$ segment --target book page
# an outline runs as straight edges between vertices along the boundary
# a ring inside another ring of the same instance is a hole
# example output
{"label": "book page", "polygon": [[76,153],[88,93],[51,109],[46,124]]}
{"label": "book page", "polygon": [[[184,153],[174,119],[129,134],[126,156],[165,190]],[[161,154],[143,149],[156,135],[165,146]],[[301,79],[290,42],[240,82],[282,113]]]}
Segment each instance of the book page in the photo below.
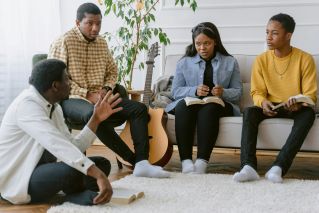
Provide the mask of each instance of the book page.
{"label": "book page", "polygon": [[[297,103],[306,103],[312,106],[316,105],[315,104],[311,98],[307,96],[300,94],[299,94],[295,96],[291,96],[289,99],[289,100],[294,98],[295,99]],[[285,105],[285,102],[283,102],[273,107],[272,106],[272,110],[277,110]]]}
{"label": "book page", "polygon": [[192,97],[185,97],[184,99],[187,106],[194,104],[202,104],[206,103],[201,99]]}
{"label": "book page", "polygon": [[279,104],[278,104],[273,107],[272,108],[273,112],[275,110],[278,110],[286,104],[283,102]]}
{"label": "book page", "polygon": [[220,98],[216,96],[209,96],[204,98],[203,97],[203,101],[205,101],[205,103],[216,103],[222,105],[224,108],[225,106],[225,105],[224,101]]}
{"label": "book page", "polygon": [[216,96],[209,96],[207,97],[206,97],[202,99],[191,97],[186,97],[184,98],[186,105],[187,106],[195,104],[201,104],[212,103],[216,103],[222,105],[224,108],[225,106],[225,105],[224,101],[220,98]]}
{"label": "book page", "polygon": [[121,204],[128,204],[139,198],[144,197],[144,193],[143,191],[139,191],[131,189],[121,188],[113,188],[113,194],[110,202],[112,203]]}
{"label": "book page", "polygon": [[297,102],[303,102],[313,106],[314,104],[315,106],[315,104],[311,98],[307,96],[300,94],[298,94],[298,95],[290,97],[289,99],[295,98]]}

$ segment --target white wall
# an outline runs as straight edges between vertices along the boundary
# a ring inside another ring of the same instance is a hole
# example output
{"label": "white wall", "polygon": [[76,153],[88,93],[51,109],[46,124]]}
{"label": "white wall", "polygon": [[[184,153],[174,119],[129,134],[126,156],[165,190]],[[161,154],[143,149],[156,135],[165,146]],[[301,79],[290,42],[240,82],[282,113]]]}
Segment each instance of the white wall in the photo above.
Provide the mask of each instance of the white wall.
{"label": "white wall", "polygon": [[[270,17],[280,12],[289,14],[294,17],[297,24],[292,40],[292,44],[297,47],[314,54],[319,54],[319,42],[317,38],[319,37],[319,0],[238,0],[197,0],[198,4],[198,8],[194,14],[188,7],[174,7],[174,0],[161,0],[157,8],[156,17],[157,21],[155,25],[163,28],[167,33],[171,41],[171,45],[161,48],[161,56],[156,59],[153,81],[159,77],[162,73],[161,69],[165,56],[173,54],[180,54],[184,52],[185,48],[191,41],[191,28],[201,22],[208,21],[213,22],[219,29],[223,43],[228,51],[232,54],[258,54],[265,50],[265,27]],[[80,0],[76,1],[68,0],[61,0],[61,15],[62,31],[64,32],[71,28],[74,24],[76,10],[78,6],[86,1]],[[120,22],[113,17],[103,18],[103,27],[101,32],[110,31],[114,31]],[[145,72],[134,72],[133,88],[141,90],[144,86]],[[103,13],[105,8],[101,7]],[[97,0],[92,2],[97,3]]]}

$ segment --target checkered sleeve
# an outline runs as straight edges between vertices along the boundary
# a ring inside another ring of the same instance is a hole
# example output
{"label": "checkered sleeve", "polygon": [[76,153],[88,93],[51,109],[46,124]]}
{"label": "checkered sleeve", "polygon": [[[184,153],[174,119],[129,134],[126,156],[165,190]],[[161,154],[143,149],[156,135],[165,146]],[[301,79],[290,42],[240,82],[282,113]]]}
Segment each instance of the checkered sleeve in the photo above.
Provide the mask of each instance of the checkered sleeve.
{"label": "checkered sleeve", "polygon": [[[69,71],[69,64],[70,66],[68,59],[68,49],[64,37],[61,37],[53,43],[52,44],[50,47],[49,53],[48,55],[48,59],[50,58],[62,60],[65,64],[66,63],[68,71]],[[83,88],[79,86],[76,82],[71,79],[70,78],[71,86],[71,94],[74,95],[78,95],[85,98],[88,91],[86,88]]]}
{"label": "checkered sleeve", "polygon": [[66,45],[65,47],[62,37],[51,44],[48,56],[48,59],[57,59],[61,60],[66,64],[68,63],[67,58],[67,50]]}
{"label": "checkered sleeve", "polygon": [[117,66],[110,51],[109,50],[108,46],[106,44],[106,63],[107,61],[106,71],[107,75],[105,75],[104,82],[104,86],[108,86],[114,88],[117,81],[117,74],[118,76],[117,70]]}
{"label": "checkered sleeve", "polygon": [[78,95],[84,98],[86,98],[86,97],[88,90],[88,89],[80,87],[77,83],[71,80],[70,79],[71,85],[71,89],[70,94],[74,95]]}

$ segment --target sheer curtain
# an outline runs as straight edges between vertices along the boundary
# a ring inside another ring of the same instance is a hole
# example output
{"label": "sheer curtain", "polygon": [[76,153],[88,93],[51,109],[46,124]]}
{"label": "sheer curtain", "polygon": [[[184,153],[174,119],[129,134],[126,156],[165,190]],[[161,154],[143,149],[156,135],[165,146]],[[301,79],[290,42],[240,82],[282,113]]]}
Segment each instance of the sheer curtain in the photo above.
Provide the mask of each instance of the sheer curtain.
{"label": "sheer curtain", "polygon": [[1,0],[0,5],[0,24],[1,28],[0,37],[0,123],[7,107],[12,101],[24,88],[28,87],[28,80],[32,67],[32,56],[37,53],[48,53],[50,43],[61,34],[60,17],[60,0]]}

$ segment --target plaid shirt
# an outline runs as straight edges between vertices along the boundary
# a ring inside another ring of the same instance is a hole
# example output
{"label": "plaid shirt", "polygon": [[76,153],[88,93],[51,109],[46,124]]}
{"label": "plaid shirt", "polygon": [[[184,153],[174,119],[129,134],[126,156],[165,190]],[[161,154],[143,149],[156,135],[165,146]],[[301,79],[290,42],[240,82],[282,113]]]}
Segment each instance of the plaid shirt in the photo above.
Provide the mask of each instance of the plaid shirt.
{"label": "plaid shirt", "polygon": [[105,39],[99,36],[93,41],[90,42],[85,39],[78,27],[75,27],[64,34],[51,45],[48,58],[53,58],[61,60],[65,62],[67,66],[68,72],[71,78],[71,97],[80,97],[85,98],[88,91],[95,91],[99,90],[104,86],[109,86],[114,88],[117,78],[117,67],[106,43]]}

